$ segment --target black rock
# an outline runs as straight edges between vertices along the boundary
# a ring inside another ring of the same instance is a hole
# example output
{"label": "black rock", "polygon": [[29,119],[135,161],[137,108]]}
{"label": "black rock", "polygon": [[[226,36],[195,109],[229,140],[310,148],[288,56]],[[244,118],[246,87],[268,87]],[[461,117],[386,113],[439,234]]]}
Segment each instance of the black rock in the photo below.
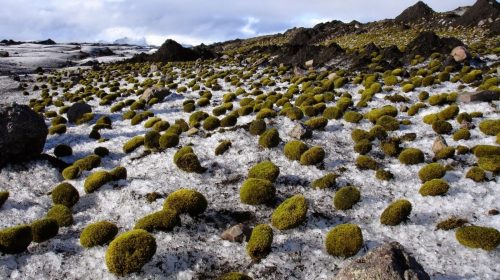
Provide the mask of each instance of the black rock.
{"label": "black rock", "polygon": [[67,118],[70,123],[75,123],[83,114],[92,112],[92,110],[91,106],[85,103],[79,103],[74,103],[68,110],[66,114],[67,114]]}
{"label": "black rock", "polygon": [[49,45],[55,45],[56,43],[56,42],[49,38],[50,39],[35,42],[36,44]]}
{"label": "black rock", "polygon": [[435,12],[428,5],[421,1],[419,1],[414,5],[406,9],[398,16],[394,19],[398,22],[405,23],[410,23],[418,21],[422,19],[428,18],[435,14]]}
{"label": "black rock", "polygon": [[458,39],[452,37],[450,38],[441,38],[434,33],[435,32],[426,31],[420,33],[416,38],[407,45],[406,49],[406,53],[411,59],[416,55],[421,55],[427,57],[436,52],[448,55],[451,51],[451,50],[457,46],[465,46],[465,44]]}
{"label": "black rock", "polygon": [[10,105],[0,105],[0,168],[6,164],[12,162],[18,162],[31,160],[40,155],[43,150],[48,132],[48,130],[43,117],[36,113],[25,105],[14,104]]}
{"label": "black rock", "polygon": [[167,39],[157,51],[153,54],[149,55],[142,53],[131,58],[129,62],[175,62],[190,61],[194,61],[200,58],[203,59],[211,59],[217,56],[206,46],[202,44],[202,45],[191,48],[185,48],[180,44],[173,40]]}
{"label": "black rock", "polygon": [[492,19],[493,21],[497,20],[496,25],[494,24],[491,26],[496,26],[496,29],[498,29],[498,18],[500,18],[500,3],[494,0],[478,0],[475,4],[468,9],[464,14],[455,21],[455,25],[469,26],[473,26],[478,25],[478,23],[484,20]]}

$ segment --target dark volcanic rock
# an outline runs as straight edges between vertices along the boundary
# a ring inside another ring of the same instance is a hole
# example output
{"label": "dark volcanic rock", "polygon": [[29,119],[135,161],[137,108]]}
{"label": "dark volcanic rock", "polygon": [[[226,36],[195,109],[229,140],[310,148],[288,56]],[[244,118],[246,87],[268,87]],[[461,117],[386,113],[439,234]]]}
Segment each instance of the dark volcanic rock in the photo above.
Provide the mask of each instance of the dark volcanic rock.
{"label": "dark volcanic rock", "polygon": [[9,57],[9,53],[6,51],[0,51],[0,57]]}
{"label": "dark volcanic rock", "polygon": [[40,155],[43,150],[48,132],[47,127],[42,116],[37,114],[26,105],[19,105],[15,104],[9,105],[0,105],[0,168],[10,162],[17,162],[30,160]]}
{"label": "dark volcanic rock", "polygon": [[298,65],[303,66],[306,61],[313,60],[315,66],[322,65],[340,55],[342,55],[346,52],[336,43],[333,43],[327,46],[305,45],[286,45],[282,50],[277,53],[279,56],[272,62],[275,64]]}
{"label": "dark volcanic rock", "polygon": [[85,103],[79,103],[81,102],[77,103],[74,103],[68,110],[66,114],[67,114],[68,121],[71,123],[75,123],[83,114],[92,112],[91,106]]}
{"label": "dark volcanic rock", "polygon": [[410,256],[398,242],[392,242],[383,245],[370,251],[364,256],[353,261],[345,267],[341,269],[334,279],[337,280],[353,280],[351,279],[364,280],[380,279],[389,280],[426,280],[431,278],[429,276],[424,270],[420,264],[411,256]]}
{"label": "dark volcanic rock", "polygon": [[143,62],[147,61],[154,62],[175,62],[190,61],[194,61],[200,58],[203,59],[209,59],[217,57],[208,47],[202,44],[202,45],[191,48],[185,48],[180,44],[173,40],[167,39],[158,50],[154,53],[150,55],[144,54],[144,53],[133,57],[130,61],[133,62]]}
{"label": "dark volcanic rock", "polygon": [[398,22],[406,23],[410,23],[418,21],[422,19],[431,17],[435,12],[428,5],[421,1],[419,1],[414,5],[406,9],[398,16],[394,19]]}
{"label": "dark volcanic rock", "polygon": [[[492,19],[494,21],[500,18],[500,3],[494,0],[478,0],[475,4],[468,9],[461,17],[456,20],[455,24],[459,25],[468,26],[478,25],[478,23],[484,20]],[[498,22],[495,27],[498,29]]]}
{"label": "dark volcanic rock", "polygon": [[55,45],[56,43],[56,42],[49,38],[50,39],[35,42],[36,44],[49,45]]}
{"label": "dark volcanic rock", "polygon": [[458,46],[465,46],[463,42],[458,39],[452,37],[450,38],[441,38],[433,32],[425,31],[427,32],[422,32],[412,41],[407,45],[406,49],[406,53],[411,59],[416,55],[428,56],[435,52],[446,54],[450,53],[452,49]]}

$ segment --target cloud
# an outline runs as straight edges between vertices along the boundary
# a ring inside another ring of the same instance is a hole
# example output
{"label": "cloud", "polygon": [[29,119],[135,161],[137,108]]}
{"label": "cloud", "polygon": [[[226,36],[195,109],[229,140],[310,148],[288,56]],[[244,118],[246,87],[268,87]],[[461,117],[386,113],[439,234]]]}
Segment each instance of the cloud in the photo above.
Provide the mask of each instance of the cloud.
{"label": "cloud", "polygon": [[[50,38],[60,42],[79,41],[97,41],[101,40],[112,41],[120,37],[145,38],[149,43],[158,44],[168,37],[186,44],[208,43],[239,38],[245,38],[284,31],[289,28],[302,26],[310,27],[318,23],[337,19],[347,22],[354,20],[365,22],[394,17],[407,7],[413,4],[418,0],[353,0],[349,1],[317,0],[304,1],[300,0],[265,0],[242,1],[218,0],[207,1],[199,0],[152,0],[146,1],[124,0],[46,0],[42,1],[24,0],[2,0],[2,9],[0,9],[0,34],[5,38],[20,40],[34,40]],[[474,0],[459,0],[453,1],[427,0],[427,4],[437,11],[451,10],[461,6],[474,4]]]}

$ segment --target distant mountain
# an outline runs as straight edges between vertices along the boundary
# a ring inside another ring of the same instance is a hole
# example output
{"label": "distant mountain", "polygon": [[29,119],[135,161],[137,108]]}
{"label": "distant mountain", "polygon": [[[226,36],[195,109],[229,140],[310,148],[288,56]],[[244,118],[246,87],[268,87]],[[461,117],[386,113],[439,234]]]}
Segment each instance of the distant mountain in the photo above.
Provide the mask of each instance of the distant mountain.
{"label": "distant mountain", "polygon": [[137,55],[130,59],[131,62],[142,62],[146,61],[157,62],[189,61],[193,61],[199,58],[204,59],[209,59],[214,58],[217,56],[204,45],[196,46],[191,48],[187,48],[183,46],[175,41],[171,39],[167,39],[158,50],[154,53],[149,55],[144,53]]}
{"label": "distant mountain", "polygon": [[144,46],[148,46],[146,39],[144,37],[135,39],[134,38],[124,37],[122,38],[116,39],[113,43],[113,44],[122,45],[129,45]]}
{"label": "distant mountain", "polygon": [[399,22],[409,23],[418,21],[422,19],[428,18],[435,14],[434,10],[428,6],[428,5],[421,1],[419,1],[414,5],[404,10],[400,15],[395,18],[396,21]]}
{"label": "distant mountain", "polygon": [[498,22],[500,15],[500,4],[494,0],[478,0],[475,4],[468,9],[461,17],[457,19],[456,23],[457,25],[470,26],[477,25],[482,22],[494,21]]}

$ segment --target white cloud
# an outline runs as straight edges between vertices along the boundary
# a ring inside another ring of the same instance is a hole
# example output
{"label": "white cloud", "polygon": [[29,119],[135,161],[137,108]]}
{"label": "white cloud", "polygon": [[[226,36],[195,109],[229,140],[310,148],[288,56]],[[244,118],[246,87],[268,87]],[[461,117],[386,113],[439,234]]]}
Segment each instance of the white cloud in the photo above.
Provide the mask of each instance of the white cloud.
{"label": "white cloud", "polygon": [[254,36],[258,33],[257,32],[253,26],[255,24],[259,23],[260,20],[256,18],[252,17],[247,17],[246,20],[247,22],[240,30],[241,33],[247,36]]}

